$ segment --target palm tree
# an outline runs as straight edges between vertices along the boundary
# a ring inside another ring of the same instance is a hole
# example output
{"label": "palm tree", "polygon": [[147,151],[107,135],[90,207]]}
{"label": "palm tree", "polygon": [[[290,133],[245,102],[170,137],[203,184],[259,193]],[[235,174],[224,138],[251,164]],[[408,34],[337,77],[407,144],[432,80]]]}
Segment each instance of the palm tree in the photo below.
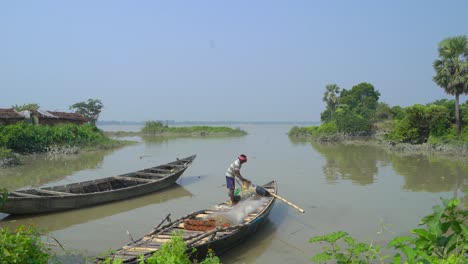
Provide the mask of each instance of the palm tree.
{"label": "palm tree", "polygon": [[449,94],[455,96],[455,112],[457,135],[460,135],[461,130],[459,108],[459,95],[468,93],[468,40],[466,36],[456,36],[447,38],[440,42],[438,50],[439,54],[439,59],[435,60],[433,64],[436,74],[433,78],[433,80]]}
{"label": "palm tree", "polygon": [[326,90],[322,99],[327,105],[327,107],[330,111],[330,119],[333,120],[333,115],[338,105],[338,101],[339,97],[340,89],[336,84],[327,84],[326,86]]}

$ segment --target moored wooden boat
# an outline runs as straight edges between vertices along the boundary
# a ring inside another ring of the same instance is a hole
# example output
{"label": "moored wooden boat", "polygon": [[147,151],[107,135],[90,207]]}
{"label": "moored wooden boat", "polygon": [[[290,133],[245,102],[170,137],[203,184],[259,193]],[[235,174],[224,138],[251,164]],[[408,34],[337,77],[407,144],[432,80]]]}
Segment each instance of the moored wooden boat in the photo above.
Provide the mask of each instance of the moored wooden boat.
{"label": "moored wooden boat", "polygon": [[58,186],[20,190],[9,192],[8,197],[4,205],[0,208],[0,212],[11,214],[34,214],[60,211],[86,207],[109,202],[131,198],[153,192],[167,187],[173,184],[183,173],[196,157],[196,155],[191,156],[161,165],[137,171],[116,176]]}
{"label": "moored wooden boat", "polygon": [[[205,257],[209,249],[214,251],[217,256],[237,245],[245,239],[257,231],[260,226],[264,224],[275,202],[276,197],[264,193],[265,196],[254,194],[249,198],[233,207],[229,205],[229,201],[219,204],[207,209],[198,211],[187,215],[163,225],[161,224],[143,237],[133,242],[128,244],[106,256],[96,258],[95,263],[103,263],[107,260],[119,260],[123,263],[128,264],[137,264],[142,255],[146,259],[160,249],[162,245],[170,240],[173,234],[181,232],[184,241],[188,248],[187,252],[190,254],[191,258],[200,260]],[[277,194],[277,186],[275,180],[262,186],[268,193]],[[235,215],[237,219],[241,214],[241,218],[236,221],[229,220],[229,215]],[[195,253],[190,253],[195,249]]]}

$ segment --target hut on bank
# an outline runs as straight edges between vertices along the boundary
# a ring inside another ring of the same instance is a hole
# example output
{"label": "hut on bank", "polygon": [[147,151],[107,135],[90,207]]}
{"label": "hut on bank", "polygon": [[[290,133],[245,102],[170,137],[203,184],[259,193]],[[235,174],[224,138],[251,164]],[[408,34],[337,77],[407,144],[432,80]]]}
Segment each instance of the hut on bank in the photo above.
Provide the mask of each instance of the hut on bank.
{"label": "hut on bank", "polygon": [[15,124],[16,122],[23,121],[37,125],[46,125],[69,124],[76,124],[80,125],[88,122],[88,119],[82,115],[77,113],[71,113],[54,111],[34,110],[26,110],[18,112],[12,108],[10,109],[0,109],[0,125],[4,125]]}
{"label": "hut on bank", "polygon": [[14,124],[20,121],[22,121],[24,120],[24,116],[17,112],[12,108],[10,109],[0,109],[0,125],[7,125]]}
{"label": "hut on bank", "polygon": [[88,122],[88,121],[83,115],[76,113],[72,113],[52,111],[32,110],[30,114],[33,124],[40,125],[46,125],[69,124],[76,124],[80,125]]}

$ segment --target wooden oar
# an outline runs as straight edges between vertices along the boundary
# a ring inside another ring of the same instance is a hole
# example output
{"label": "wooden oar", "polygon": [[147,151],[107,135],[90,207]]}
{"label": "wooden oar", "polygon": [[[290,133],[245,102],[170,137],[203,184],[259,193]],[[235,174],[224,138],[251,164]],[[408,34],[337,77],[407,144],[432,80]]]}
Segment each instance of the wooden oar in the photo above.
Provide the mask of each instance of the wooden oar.
{"label": "wooden oar", "polygon": [[258,194],[264,196],[265,196],[264,194],[270,195],[282,201],[296,209],[300,212],[303,213],[305,213],[305,211],[301,208],[294,204],[290,202],[284,198],[276,194],[270,192],[264,188],[263,187],[252,184],[252,186],[256,188],[257,195]]}

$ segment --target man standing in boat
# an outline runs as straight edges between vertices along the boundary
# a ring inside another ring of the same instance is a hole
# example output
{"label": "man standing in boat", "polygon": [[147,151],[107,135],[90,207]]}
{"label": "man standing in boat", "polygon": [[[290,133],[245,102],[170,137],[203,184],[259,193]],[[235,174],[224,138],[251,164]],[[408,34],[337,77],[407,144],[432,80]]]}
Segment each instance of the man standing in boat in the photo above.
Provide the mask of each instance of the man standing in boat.
{"label": "man standing in boat", "polygon": [[229,196],[233,205],[237,204],[237,203],[240,199],[240,197],[234,195],[235,183],[235,177],[237,177],[244,182],[251,183],[251,181],[245,178],[241,175],[240,170],[242,166],[242,164],[247,162],[247,156],[243,154],[241,154],[229,167],[225,175],[226,179],[226,185],[229,192]]}

